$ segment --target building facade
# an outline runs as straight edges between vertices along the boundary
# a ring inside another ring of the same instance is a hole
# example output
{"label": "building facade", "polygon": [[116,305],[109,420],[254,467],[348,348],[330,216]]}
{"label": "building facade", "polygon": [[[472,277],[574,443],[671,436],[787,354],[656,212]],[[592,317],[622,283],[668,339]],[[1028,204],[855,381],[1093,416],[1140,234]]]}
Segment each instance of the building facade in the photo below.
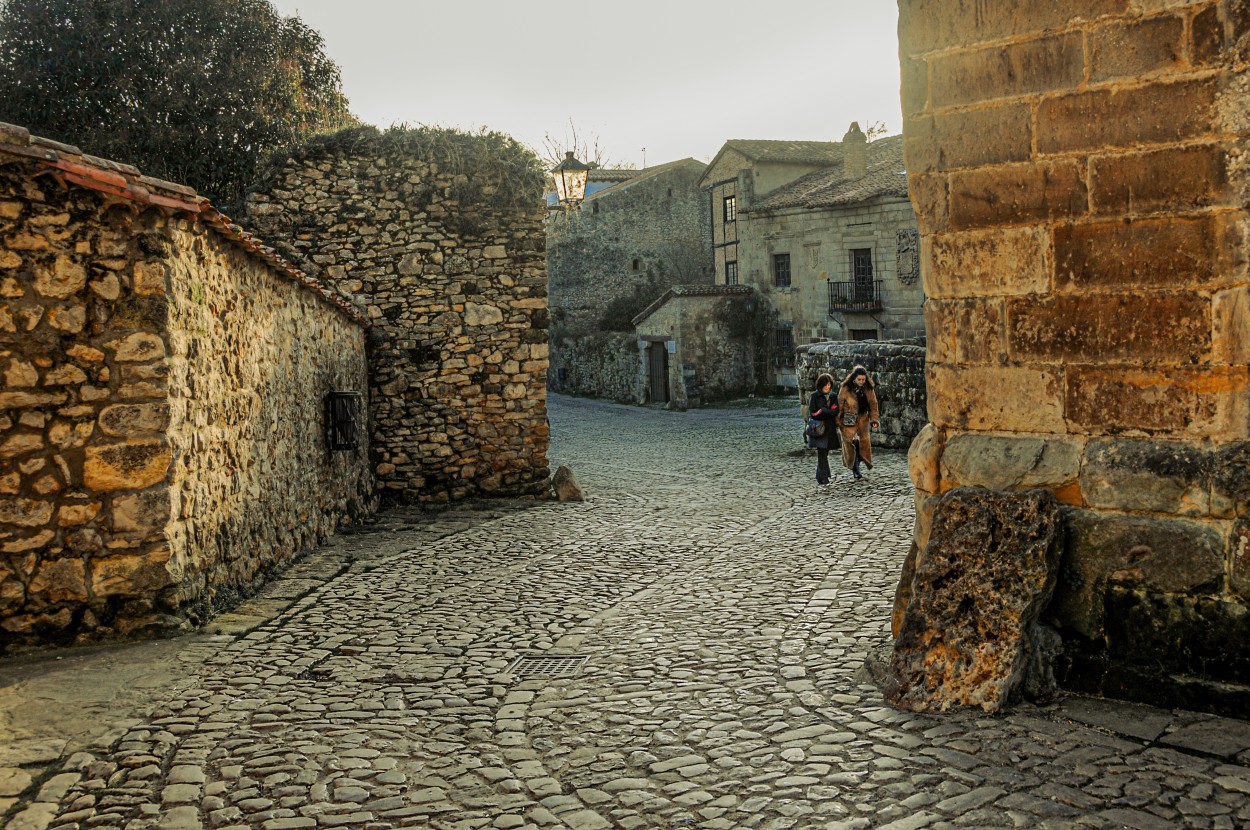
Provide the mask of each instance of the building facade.
{"label": "building facade", "polygon": [[717,284],[754,286],[776,313],[771,334],[775,386],[796,387],[794,355],[797,346],[831,340],[897,340],[924,336],[923,289],[919,281],[918,230],[908,194],[901,135],[870,142],[855,123],[840,142],[729,141],[721,150],[703,178],[712,220],[712,240]]}

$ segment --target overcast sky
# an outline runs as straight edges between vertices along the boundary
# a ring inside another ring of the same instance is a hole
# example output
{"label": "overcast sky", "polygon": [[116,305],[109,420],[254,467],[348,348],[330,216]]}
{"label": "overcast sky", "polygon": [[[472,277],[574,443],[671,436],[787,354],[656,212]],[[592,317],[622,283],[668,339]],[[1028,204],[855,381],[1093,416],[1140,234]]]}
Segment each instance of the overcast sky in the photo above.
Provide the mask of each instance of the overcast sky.
{"label": "overcast sky", "polygon": [[592,0],[272,0],[284,15],[297,14],[325,37],[328,53],[341,67],[345,91],[357,116],[382,128],[399,122],[475,129],[483,126],[510,134],[542,154],[546,134],[563,141],[571,118],[581,138],[597,138],[607,161],[643,166],[657,164],[688,157],[708,161],[727,139],[841,140],[851,121],[884,123],[892,135],[901,130],[895,0],[638,0],[608,3]]}

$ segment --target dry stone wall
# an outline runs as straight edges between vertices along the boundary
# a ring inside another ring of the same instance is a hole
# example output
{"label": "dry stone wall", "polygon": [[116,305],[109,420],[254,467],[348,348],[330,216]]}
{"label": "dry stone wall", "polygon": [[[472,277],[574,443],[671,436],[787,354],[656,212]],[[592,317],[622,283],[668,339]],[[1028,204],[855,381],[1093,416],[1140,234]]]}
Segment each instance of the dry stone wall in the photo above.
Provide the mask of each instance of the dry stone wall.
{"label": "dry stone wall", "polygon": [[804,408],[819,374],[828,372],[839,385],[856,365],[865,366],[874,382],[880,410],[880,430],[871,438],[875,446],[907,448],[927,424],[927,392],[925,380],[925,348],[922,340],[913,341],[861,342],[839,341],[813,344],[798,348],[797,369],[800,399]]}
{"label": "dry stone wall", "polygon": [[951,3],[935,0],[899,1],[907,169],[923,239],[930,426],[911,449],[920,509],[916,540],[923,543],[933,496],[962,484],[1007,489],[1046,487],[1065,505],[1066,542],[1060,582],[1047,613],[1064,633],[1069,685],[1173,705],[1223,707],[1250,683],[1250,599],[1246,545],[1250,498],[1245,462],[1250,456],[1250,291],[1248,287],[1245,140],[1250,129],[1249,16],[1242,0]]}
{"label": "dry stone wall", "polygon": [[211,230],[192,217],[207,206],[178,185],[139,180],[133,168],[84,157],[74,148],[38,143],[22,130],[0,125],[0,421],[0,648],[142,633],[198,621],[225,595],[250,591],[258,578],[334,530],[340,521],[371,506],[372,484],[364,455],[327,457],[320,434],[320,394],[331,385],[364,390],[364,326],[242,246],[225,229]]}
{"label": "dry stone wall", "polygon": [[145,266],[168,274],[168,442],[173,453],[167,538],[181,560],[183,591],[206,600],[246,588],[334,533],[340,525],[371,512],[377,503],[361,420],[360,450],[330,450],[326,437],[324,398],[335,391],[364,393],[368,388],[365,327],[323,306],[316,295],[287,280],[277,281],[271,271],[239,248],[223,246],[203,226],[181,220],[161,229],[170,246],[167,259]]}
{"label": "dry stone wall", "polygon": [[544,494],[548,487],[546,399],[548,317],[541,175],[533,158],[533,184],[520,197],[501,199],[506,183],[489,163],[463,161],[490,151],[513,152],[514,145],[493,146],[491,136],[467,137],[462,157],[400,131],[384,134],[363,130],[350,134],[354,138],[306,148],[277,169],[271,184],[249,196],[247,225],[274,242],[283,255],[355,299],[370,315],[370,426],[377,485],[384,499],[429,502],[480,496]]}

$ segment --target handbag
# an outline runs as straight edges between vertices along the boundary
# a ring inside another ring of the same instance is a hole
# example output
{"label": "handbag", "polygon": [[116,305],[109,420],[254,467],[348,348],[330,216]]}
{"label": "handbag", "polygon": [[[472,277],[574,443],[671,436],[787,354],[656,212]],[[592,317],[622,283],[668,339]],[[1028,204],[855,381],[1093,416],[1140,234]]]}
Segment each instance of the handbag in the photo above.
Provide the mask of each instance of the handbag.
{"label": "handbag", "polygon": [[859,413],[843,409],[841,413],[841,422],[843,426],[850,427],[856,426]]}
{"label": "handbag", "polygon": [[816,418],[810,418],[805,428],[805,435],[809,438],[821,438],[825,436],[826,430],[826,425],[824,421]]}

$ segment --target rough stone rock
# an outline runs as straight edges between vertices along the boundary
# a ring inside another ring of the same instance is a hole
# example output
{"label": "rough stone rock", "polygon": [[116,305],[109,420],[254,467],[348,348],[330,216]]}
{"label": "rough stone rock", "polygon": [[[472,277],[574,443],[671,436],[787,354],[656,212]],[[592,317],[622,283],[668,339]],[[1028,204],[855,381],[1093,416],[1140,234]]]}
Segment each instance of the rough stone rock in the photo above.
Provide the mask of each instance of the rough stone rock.
{"label": "rough stone rock", "polygon": [[894,705],[920,712],[966,706],[993,712],[1002,709],[1022,681],[1034,646],[1031,638],[1039,616],[1052,595],[1062,544],[1060,511],[1052,493],[1042,490],[1007,493],[959,487],[941,497],[929,542],[916,564],[912,601],[908,604],[896,642],[891,669],[894,681],[886,696]]}
{"label": "rough stone rock", "polygon": [[552,487],[556,497],[560,502],[575,501],[580,502],[584,500],[582,491],[572,470],[566,465],[560,465],[552,477]]}
{"label": "rough stone rock", "polygon": [[121,489],[140,489],[156,483],[164,479],[172,458],[170,449],[163,441],[146,441],[87,448],[83,476],[85,485],[93,490],[106,491]]}

